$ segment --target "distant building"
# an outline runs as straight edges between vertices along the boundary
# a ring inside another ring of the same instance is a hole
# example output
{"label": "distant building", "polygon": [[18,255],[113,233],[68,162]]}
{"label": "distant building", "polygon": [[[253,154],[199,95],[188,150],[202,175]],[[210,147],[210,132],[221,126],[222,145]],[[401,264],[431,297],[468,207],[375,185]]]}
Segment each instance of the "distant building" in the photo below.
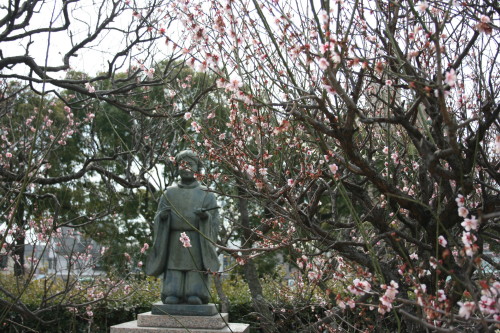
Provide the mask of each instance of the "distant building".
{"label": "distant building", "polygon": [[80,233],[74,231],[73,228],[63,227],[61,231],[62,237],[53,239],[48,249],[48,258],[47,273],[50,275],[59,275],[66,276],[70,273],[81,277],[105,274],[98,263],[101,256],[101,246],[91,239],[82,237]]}
{"label": "distant building", "polygon": [[[27,272],[34,268],[34,279],[46,276],[60,276],[65,277],[69,276],[86,277],[104,274],[99,263],[101,248],[94,240],[85,238],[71,228],[64,226],[61,230],[61,237],[51,239],[49,243],[45,244],[26,244],[24,254],[24,263]],[[14,270],[14,259],[3,251],[0,254],[0,270],[5,273],[12,273]]]}

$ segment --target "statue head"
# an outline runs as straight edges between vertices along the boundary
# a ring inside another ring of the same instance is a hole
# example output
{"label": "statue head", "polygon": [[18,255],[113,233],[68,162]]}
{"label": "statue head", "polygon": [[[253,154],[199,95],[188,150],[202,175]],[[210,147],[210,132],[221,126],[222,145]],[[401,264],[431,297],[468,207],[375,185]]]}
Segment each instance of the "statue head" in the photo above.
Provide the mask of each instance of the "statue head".
{"label": "statue head", "polygon": [[180,175],[182,179],[189,179],[194,178],[194,174],[200,171],[202,167],[202,164],[196,153],[191,150],[183,150],[177,154],[175,158]]}

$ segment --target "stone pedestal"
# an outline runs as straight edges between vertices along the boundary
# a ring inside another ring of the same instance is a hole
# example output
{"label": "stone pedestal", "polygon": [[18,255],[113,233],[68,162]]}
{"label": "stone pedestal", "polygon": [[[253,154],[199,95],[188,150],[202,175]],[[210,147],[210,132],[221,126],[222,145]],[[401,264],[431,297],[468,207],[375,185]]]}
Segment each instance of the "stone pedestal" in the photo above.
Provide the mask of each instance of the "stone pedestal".
{"label": "stone pedestal", "polygon": [[179,333],[183,332],[204,333],[222,333],[226,332],[237,333],[249,333],[249,324],[228,323],[228,313],[218,313],[212,314],[215,305],[211,304],[199,306],[189,305],[166,305],[158,303],[153,305],[152,312],[148,312],[139,314],[137,320],[117,325],[111,327],[111,333],[144,333],[148,332],[163,333]]}

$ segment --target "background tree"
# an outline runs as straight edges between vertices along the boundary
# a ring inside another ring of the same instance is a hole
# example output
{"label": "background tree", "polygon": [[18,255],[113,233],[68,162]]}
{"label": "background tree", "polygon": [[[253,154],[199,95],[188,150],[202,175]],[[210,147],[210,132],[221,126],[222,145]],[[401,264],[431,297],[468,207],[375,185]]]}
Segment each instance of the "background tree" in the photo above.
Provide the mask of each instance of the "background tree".
{"label": "background tree", "polygon": [[[33,275],[36,261],[25,267],[18,252],[32,233],[41,243],[61,236],[59,226],[78,227],[104,242],[107,233],[126,232],[131,236],[120,252],[144,236],[143,228],[135,228],[132,222],[146,219],[154,210],[154,195],[173,179],[169,159],[178,148],[192,147],[208,160],[206,180],[228,205],[224,209],[228,218],[221,247],[242,263],[263,331],[278,331],[284,322],[304,331],[350,327],[369,330],[420,331],[425,328],[442,331],[493,330],[499,322],[496,246],[498,242],[499,157],[500,149],[498,91],[498,4],[486,0],[473,3],[433,1],[339,1],[279,2],[275,1],[185,2],[101,2],[89,7],[86,2],[12,1],[2,8],[0,41],[1,116],[3,152],[0,156],[1,204],[5,222],[0,245],[18,261],[18,274]],[[261,291],[262,284],[252,268],[257,255],[283,250],[298,267],[294,288],[280,289],[286,297],[300,299],[292,309],[274,308]],[[33,318],[54,309],[84,304],[63,298],[56,303],[50,292],[36,311],[23,306],[18,295],[1,286],[3,308]],[[109,61],[95,73],[80,73],[77,66],[96,55]],[[303,320],[299,313],[313,306],[317,320]],[[52,48],[57,34],[67,37],[61,49]],[[234,238],[241,248],[222,246]]]}
{"label": "background tree", "polygon": [[[366,318],[365,322],[356,321],[356,328],[385,327],[389,330],[420,331],[425,328],[444,331],[493,329],[499,320],[496,246],[498,242],[499,164],[500,147],[498,93],[498,5],[493,2],[460,3],[436,1],[405,2],[375,1],[311,1],[307,3],[232,1],[224,4],[212,3],[209,11],[197,2],[173,7],[170,17],[177,16],[184,28],[173,43],[188,51],[189,63],[198,70],[211,70],[219,76],[215,83],[226,95],[229,114],[193,119],[203,137],[203,145],[197,149],[221,166],[216,184],[231,180],[237,191],[228,192],[221,186],[216,188],[228,195],[252,202],[264,211],[260,226],[240,225],[247,234],[239,260],[251,263],[251,258],[261,252],[287,247],[296,252],[308,280],[324,291],[320,306],[327,311],[317,323],[308,323],[303,329],[340,326],[335,319],[340,310],[347,307],[356,318]],[[263,321],[264,331],[277,330],[270,323]],[[484,261],[493,267],[493,272],[484,269]],[[239,212],[241,221],[245,219],[244,209]],[[264,319],[270,319],[256,304]]]}
{"label": "background tree", "polygon": [[[56,311],[81,307],[86,309],[102,299],[106,299],[117,285],[123,286],[124,280],[101,282],[108,289],[102,293],[90,294],[77,298],[75,294],[82,294],[76,264],[83,263],[87,269],[94,265],[89,247],[79,251],[72,245],[65,253],[68,257],[68,273],[57,272],[47,280],[43,296],[36,307],[24,305],[23,296],[39,266],[39,253],[25,253],[26,244],[43,246],[42,254],[65,245],[65,240],[91,238],[112,249],[114,267],[108,266],[109,271],[118,269],[121,276],[141,263],[141,248],[145,242],[148,225],[145,221],[156,209],[155,192],[165,184],[157,182],[164,171],[169,177],[168,168],[159,167],[161,161],[167,161],[176,149],[182,128],[177,121],[183,115],[172,101],[172,96],[164,97],[164,88],[185,79],[183,62],[175,62],[181,50],[160,51],[154,41],[165,41],[168,25],[152,28],[152,24],[164,16],[165,4],[160,1],[143,2],[143,6],[131,8],[127,2],[36,1],[10,1],[1,5],[0,38],[2,45],[0,54],[1,104],[0,119],[2,152],[0,156],[0,176],[2,217],[0,244],[2,255],[7,255],[13,260],[18,278],[14,287],[10,282],[0,285],[1,322],[7,317],[15,325],[22,325],[23,319],[38,320],[45,325],[51,325],[44,315]],[[84,290],[96,290],[101,281],[96,279],[92,285],[85,286]],[[84,62],[93,65],[92,72],[82,72]],[[152,54],[165,55],[160,61],[153,61]],[[62,278],[67,281],[61,290],[58,282]],[[105,66],[92,60],[97,58],[107,62]],[[160,118],[171,118],[173,122],[158,122]]]}

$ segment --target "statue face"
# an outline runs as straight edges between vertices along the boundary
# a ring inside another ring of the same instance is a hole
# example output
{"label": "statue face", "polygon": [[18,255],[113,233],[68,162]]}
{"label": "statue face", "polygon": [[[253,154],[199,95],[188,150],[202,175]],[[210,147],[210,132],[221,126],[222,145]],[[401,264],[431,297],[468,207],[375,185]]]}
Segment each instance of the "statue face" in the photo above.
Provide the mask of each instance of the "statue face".
{"label": "statue face", "polygon": [[195,160],[188,158],[185,159],[178,162],[179,164],[178,169],[179,167],[179,174],[182,179],[189,180],[194,179],[194,174],[198,172],[198,164]]}

